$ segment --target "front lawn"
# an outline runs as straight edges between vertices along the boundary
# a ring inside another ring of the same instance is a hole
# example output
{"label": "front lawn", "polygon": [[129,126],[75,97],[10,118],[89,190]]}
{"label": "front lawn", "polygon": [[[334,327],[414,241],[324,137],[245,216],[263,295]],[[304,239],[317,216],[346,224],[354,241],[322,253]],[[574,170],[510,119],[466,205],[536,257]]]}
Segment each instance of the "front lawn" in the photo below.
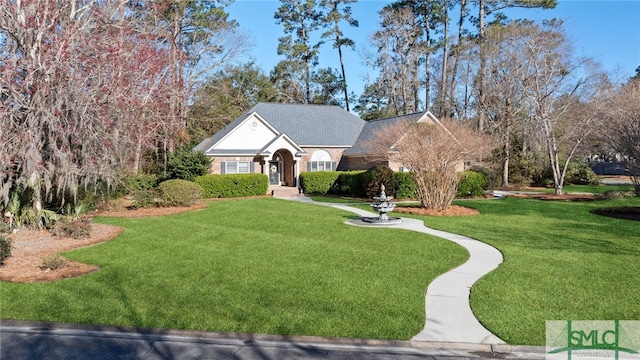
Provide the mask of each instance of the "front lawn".
{"label": "front lawn", "polygon": [[64,254],[70,259],[99,265],[101,270],[90,275],[49,283],[27,284],[0,282],[0,316],[4,319],[15,319],[124,326],[240,332],[394,339],[408,339],[418,333],[424,325],[424,294],[429,283],[437,276],[467,260],[465,249],[447,241],[413,232],[390,229],[369,229],[343,225],[344,221],[356,215],[327,207],[268,198],[227,201],[212,202],[207,209],[177,215],[143,219],[100,218],[97,222],[122,226],[127,230],[117,238],[106,243]]}
{"label": "front lawn", "polygon": [[640,198],[623,198],[605,201],[590,201],[570,202],[507,198],[503,200],[466,200],[455,203],[479,209],[482,215],[463,217],[423,217],[427,226],[468,236],[495,246],[503,253],[504,262],[498,269],[484,277],[474,286],[471,296],[472,309],[481,322],[491,331],[509,343],[520,344],[545,345],[545,320],[640,320],[640,222],[609,218],[590,213],[591,209],[606,207],[640,206]]}

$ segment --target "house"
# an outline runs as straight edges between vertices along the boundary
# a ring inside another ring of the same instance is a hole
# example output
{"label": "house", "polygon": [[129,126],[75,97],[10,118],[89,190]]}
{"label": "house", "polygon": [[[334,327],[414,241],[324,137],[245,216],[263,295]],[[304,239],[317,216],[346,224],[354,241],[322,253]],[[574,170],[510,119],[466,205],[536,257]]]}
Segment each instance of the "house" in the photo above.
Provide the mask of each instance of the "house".
{"label": "house", "polygon": [[[203,152],[211,158],[211,173],[220,174],[245,173],[262,173],[268,175],[270,184],[299,187],[299,176],[300,172],[367,169],[374,165],[368,156],[366,144],[374,138],[377,132],[385,126],[398,121],[425,122],[440,123],[430,112],[426,112],[367,122],[337,106],[267,103],[259,103],[217,133],[198,144],[195,149]],[[394,171],[403,171],[402,164],[386,161]]]}

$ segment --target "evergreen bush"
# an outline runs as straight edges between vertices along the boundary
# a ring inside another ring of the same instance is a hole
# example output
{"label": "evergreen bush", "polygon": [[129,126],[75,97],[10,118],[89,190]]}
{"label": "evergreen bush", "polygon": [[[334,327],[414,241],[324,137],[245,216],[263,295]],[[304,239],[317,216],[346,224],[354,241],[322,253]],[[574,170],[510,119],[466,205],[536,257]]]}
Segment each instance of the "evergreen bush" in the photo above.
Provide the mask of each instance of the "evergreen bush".
{"label": "evergreen bush", "polygon": [[365,171],[361,170],[356,171],[352,171],[340,172],[335,182],[331,187],[330,192],[335,194],[354,197],[364,197],[366,196],[363,184],[363,179]]}
{"label": "evergreen bush", "polygon": [[8,236],[5,234],[0,233],[0,266],[4,261],[4,260],[10,257],[13,248],[12,243],[12,239]]}
{"label": "evergreen bush", "polygon": [[408,172],[396,172],[395,174],[396,192],[395,197],[398,199],[414,199],[418,196],[416,194],[415,183],[412,174]]}
{"label": "evergreen bush", "polygon": [[194,181],[196,177],[205,175],[208,173],[211,163],[209,157],[200,151],[194,151],[190,148],[184,148],[182,149],[168,155],[168,156],[165,180],[172,179],[181,179],[190,181]]}
{"label": "evergreen bush", "polygon": [[263,174],[229,174],[225,175],[211,174],[200,176],[195,178],[195,182],[203,188],[203,198],[230,198],[256,196],[263,196],[267,193],[269,182],[267,175]]}
{"label": "evergreen bush", "polygon": [[366,197],[379,196],[381,184],[385,184],[385,192],[387,196],[392,196],[396,197],[396,177],[393,171],[388,166],[381,165],[368,169],[363,176],[363,184]]}
{"label": "evergreen bush", "polygon": [[153,189],[146,190],[137,190],[132,193],[133,207],[135,209],[150,207],[155,205],[156,197],[156,191]]}
{"label": "evergreen bush", "polygon": [[569,165],[566,176],[565,181],[566,184],[581,185],[600,185],[600,180],[586,162],[582,161],[572,161]]}
{"label": "evergreen bush", "polygon": [[465,171],[459,174],[459,180],[456,197],[470,197],[479,196],[483,195],[485,188],[486,190],[487,181],[484,175],[481,173],[473,171]]}
{"label": "evergreen bush", "polygon": [[157,175],[152,174],[140,174],[136,175],[132,175],[127,177],[123,180],[127,189],[130,194],[132,194],[137,191],[143,191],[152,189],[156,187],[158,183]]}
{"label": "evergreen bush", "polygon": [[340,174],[340,172],[334,171],[322,171],[320,172],[305,172],[300,174],[300,182],[302,190],[306,194],[327,194],[334,185]]}
{"label": "evergreen bush", "polygon": [[159,184],[158,189],[158,193],[160,200],[160,204],[163,206],[189,206],[193,205],[202,199],[203,190],[202,186],[190,181],[179,179],[173,179],[171,180],[167,180]]}

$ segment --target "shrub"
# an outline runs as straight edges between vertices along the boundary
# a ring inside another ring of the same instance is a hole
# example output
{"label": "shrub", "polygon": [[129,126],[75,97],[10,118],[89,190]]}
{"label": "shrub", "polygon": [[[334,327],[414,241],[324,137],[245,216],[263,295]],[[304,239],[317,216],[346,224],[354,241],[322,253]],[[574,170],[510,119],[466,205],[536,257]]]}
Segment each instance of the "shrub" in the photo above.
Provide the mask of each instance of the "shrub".
{"label": "shrub", "polygon": [[1,265],[4,261],[4,260],[10,257],[13,248],[12,243],[12,239],[6,235],[4,234],[0,234],[0,263]]}
{"label": "shrub", "polygon": [[318,172],[305,172],[300,174],[300,184],[302,189],[305,194],[326,194],[330,192],[330,190],[338,178],[341,172],[331,171],[322,171]]}
{"label": "shrub", "polygon": [[463,171],[459,176],[459,180],[456,197],[468,197],[479,196],[483,195],[485,189],[487,184],[487,181],[484,175],[481,173],[473,171]]}
{"label": "shrub", "polygon": [[160,198],[160,204],[163,206],[190,206],[202,199],[203,190],[202,186],[190,181],[179,179],[173,179],[162,182],[158,187],[158,194]]}
{"label": "shrub", "polygon": [[124,179],[124,181],[129,193],[132,194],[137,191],[143,191],[152,189],[157,186],[157,179],[156,175],[150,174],[141,174],[137,175],[133,175],[128,177]]}
{"label": "shrub", "polygon": [[586,162],[582,161],[572,161],[569,165],[567,172],[565,181],[567,184],[582,185],[600,185],[600,180]]}
{"label": "shrub", "polygon": [[414,199],[417,197],[416,193],[415,184],[412,174],[407,172],[396,172],[395,174],[396,192],[395,197],[398,199]]}
{"label": "shrub", "polygon": [[68,260],[58,254],[50,255],[43,258],[40,266],[38,267],[42,270],[47,271],[52,271],[57,270],[63,268],[68,264]]}
{"label": "shrub", "polygon": [[396,196],[396,178],[393,171],[388,166],[381,165],[368,169],[363,176],[363,184],[365,191],[365,195],[368,197],[379,196],[381,184],[385,184],[385,191],[387,196]]}
{"label": "shrub", "polygon": [[91,218],[84,216],[80,216],[75,218],[69,217],[65,217],[56,223],[52,230],[52,235],[56,236],[69,237],[75,239],[85,238],[90,236],[92,231]]}
{"label": "shrub", "polygon": [[483,174],[485,178],[487,183],[485,187],[485,189],[493,188],[497,186],[498,186],[498,181],[497,174],[495,170],[485,166],[473,166],[468,170],[477,172]]}
{"label": "shrub", "polygon": [[135,209],[149,207],[155,205],[156,199],[156,192],[152,189],[147,190],[137,190],[132,193],[133,207]]}
{"label": "shrub", "polygon": [[623,191],[609,190],[611,191],[606,191],[603,195],[605,199],[612,199],[630,197],[635,197],[636,193],[633,191]]}
{"label": "shrub", "polygon": [[365,171],[360,170],[356,171],[340,172],[336,180],[332,186],[330,190],[331,193],[348,196],[358,197],[362,197],[366,196],[364,189],[363,182],[363,178]]}
{"label": "shrub", "polygon": [[190,148],[185,148],[169,154],[166,169],[167,175],[165,179],[181,179],[190,181],[194,181],[196,177],[208,174],[211,163],[209,157],[200,151],[194,151]]}
{"label": "shrub", "polygon": [[212,174],[196,177],[195,182],[201,186],[203,190],[203,198],[230,198],[256,196],[263,196],[267,193],[269,181],[266,174],[230,174],[224,175]]}

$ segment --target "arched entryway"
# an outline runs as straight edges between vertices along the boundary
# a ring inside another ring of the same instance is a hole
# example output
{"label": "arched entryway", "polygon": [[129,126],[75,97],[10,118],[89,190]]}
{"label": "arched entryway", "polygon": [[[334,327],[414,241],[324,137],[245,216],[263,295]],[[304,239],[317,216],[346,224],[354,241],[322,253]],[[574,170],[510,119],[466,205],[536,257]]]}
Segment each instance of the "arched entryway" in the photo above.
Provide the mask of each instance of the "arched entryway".
{"label": "arched entryway", "polygon": [[291,153],[291,152],[285,149],[278,149],[273,155],[269,163],[268,169],[269,175],[269,181],[271,185],[296,186],[295,173],[295,162]]}

